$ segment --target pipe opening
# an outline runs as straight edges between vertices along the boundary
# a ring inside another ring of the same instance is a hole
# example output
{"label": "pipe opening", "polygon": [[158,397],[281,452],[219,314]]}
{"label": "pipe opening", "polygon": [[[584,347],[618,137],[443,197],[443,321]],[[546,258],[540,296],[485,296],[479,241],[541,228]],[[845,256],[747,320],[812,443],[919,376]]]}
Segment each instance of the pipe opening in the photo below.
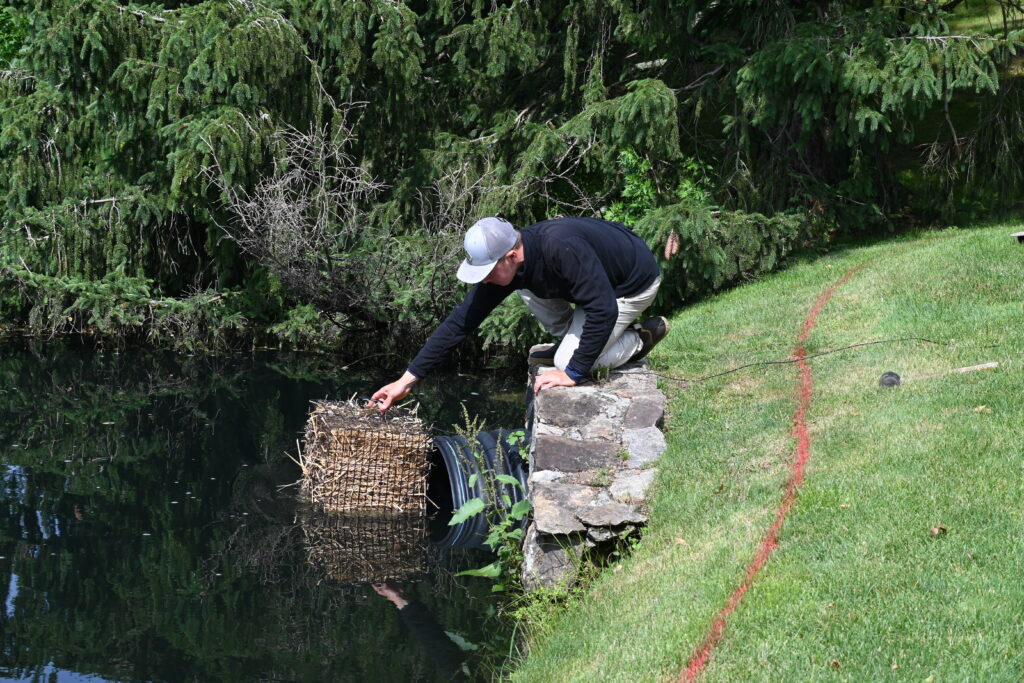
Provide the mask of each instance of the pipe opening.
{"label": "pipe opening", "polygon": [[[527,468],[522,456],[519,444],[509,444],[509,429],[480,432],[471,442],[461,435],[435,437],[430,460],[431,465],[427,488],[428,506],[428,531],[431,542],[441,547],[456,548],[481,548],[488,531],[488,512],[493,512],[496,507],[508,508],[526,497]],[[466,501],[480,497],[487,505],[485,513],[474,515],[456,525],[448,525],[454,514]],[[493,477],[486,476],[487,472],[493,475],[502,474],[511,475],[519,482],[520,486],[493,481]]]}
{"label": "pipe opening", "polygon": [[448,469],[437,445],[431,451],[428,477],[427,482],[427,532],[430,539],[442,538],[448,532],[448,524],[454,513],[455,509],[453,503],[453,491],[449,477]]}

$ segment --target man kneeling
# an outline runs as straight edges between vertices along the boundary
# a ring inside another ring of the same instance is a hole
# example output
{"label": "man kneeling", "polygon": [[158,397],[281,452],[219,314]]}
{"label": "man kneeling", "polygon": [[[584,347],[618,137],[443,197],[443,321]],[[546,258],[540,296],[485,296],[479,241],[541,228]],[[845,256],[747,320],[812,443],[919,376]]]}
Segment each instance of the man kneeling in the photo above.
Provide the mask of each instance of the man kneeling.
{"label": "man kneeling", "polygon": [[531,355],[530,363],[553,366],[551,370],[537,374],[534,391],[554,386],[575,386],[596,367],[614,368],[645,356],[668,334],[668,321],[662,317],[649,318],[638,324],[633,321],[652,303],[660,284],[660,269],[644,240],[620,223],[591,218],[560,218],[543,221],[517,231],[505,220],[490,216],[479,221],[467,231],[464,243],[467,256],[458,269],[458,279],[475,285],[430,337],[401,378],[379,389],[373,396],[382,411],[409,394],[413,385],[432,371],[514,290],[546,329],[561,340],[557,345]]}

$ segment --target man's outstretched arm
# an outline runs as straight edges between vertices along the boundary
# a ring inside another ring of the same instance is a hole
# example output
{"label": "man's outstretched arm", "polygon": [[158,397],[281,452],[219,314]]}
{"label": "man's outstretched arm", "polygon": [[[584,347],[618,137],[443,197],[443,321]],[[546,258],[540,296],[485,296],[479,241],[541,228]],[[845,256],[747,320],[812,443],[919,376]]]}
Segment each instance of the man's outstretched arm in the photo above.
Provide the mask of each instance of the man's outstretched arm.
{"label": "man's outstretched arm", "polygon": [[406,397],[410,392],[413,385],[420,379],[426,376],[445,360],[452,350],[462,342],[468,334],[477,329],[490,312],[514,290],[509,286],[500,287],[496,285],[481,284],[473,287],[462,302],[457,306],[437,328],[410,364],[409,368],[402,377],[378,390],[372,398],[379,401],[378,407],[382,412],[390,408],[393,403]]}

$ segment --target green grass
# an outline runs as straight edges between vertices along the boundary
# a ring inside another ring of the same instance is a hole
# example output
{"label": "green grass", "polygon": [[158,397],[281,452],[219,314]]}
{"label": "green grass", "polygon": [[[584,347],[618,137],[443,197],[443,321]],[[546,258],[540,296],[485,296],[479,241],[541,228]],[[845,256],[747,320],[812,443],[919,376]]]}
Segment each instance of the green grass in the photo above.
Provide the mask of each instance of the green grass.
{"label": "green grass", "polygon": [[[1021,226],[1003,225],[985,229],[944,231],[845,251],[791,266],[787,271],[698,304],[673,316],[673,332],[652,354],[659,370],[675,376],[698,377],[754,361],[788,358],[807,312],[819,293],[856,265],[864,267],[833,295],[806,344],[809,353],[877,339],[923,337],[944,343],[905,342],[870,346],[812,359],[814,391],[809,417],[812,445],[805,483],[782,531],[779,546],[734,614],[704,676],[709,681],[907,680],[912,681],[1024,681],[1024,359],[1024,248],[1007,235]],[[649,528],[631,556],[605,572],[563,609],[547,609],[529,625],[530,653],[518,666],[517,681],[650,681],[676,678],[742,576],[780,501],[795,448],[791,431],[797,368],[787,365],[753,368],[677,391],[668,381],[667,451],[661,462]],[[877,379],[888,369],[908,378],[991,361],[1001,364],[994,370],[911,381],[895,389],[880,389]]]}
{"label": "green grass", "polygon": [[[990,0],[967,0],[957,7],[949,24],[952,31],[965,33],[984,32],[999,36],[1004,29],[1004,11],[997,2]],[[1011,7],[1007,7],[1005,16],[1006,28],[1012,30],[1019,28],[1024,18],[1020,12]]]}

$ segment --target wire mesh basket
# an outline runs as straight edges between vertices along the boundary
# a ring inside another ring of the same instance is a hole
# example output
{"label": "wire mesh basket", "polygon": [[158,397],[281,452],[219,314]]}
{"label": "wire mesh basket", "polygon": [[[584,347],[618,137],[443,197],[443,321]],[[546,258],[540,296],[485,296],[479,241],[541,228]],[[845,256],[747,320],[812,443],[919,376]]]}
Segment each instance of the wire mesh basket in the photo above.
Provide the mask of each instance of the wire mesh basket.
{"label": "wire mesh basket", "polygon": [[315,401],[307,423],[304,450],[299,461],[303,471],[303,488],[312,503],[327,511],[339,512],[372,510],[424,514],[429,456],[433,438],[413,411],[394,406],[383,417],[374,406],[362,406],[351,398],[347,401]]}
{"label": "wire mesh basket", "polygon": [[389,511],[364,511],[339,514],[310,511],[301,518],[308,560],[318,574],[342,584],[351,585],[409,579],[425,574],[427,570],[426,541],[423,514]]}

